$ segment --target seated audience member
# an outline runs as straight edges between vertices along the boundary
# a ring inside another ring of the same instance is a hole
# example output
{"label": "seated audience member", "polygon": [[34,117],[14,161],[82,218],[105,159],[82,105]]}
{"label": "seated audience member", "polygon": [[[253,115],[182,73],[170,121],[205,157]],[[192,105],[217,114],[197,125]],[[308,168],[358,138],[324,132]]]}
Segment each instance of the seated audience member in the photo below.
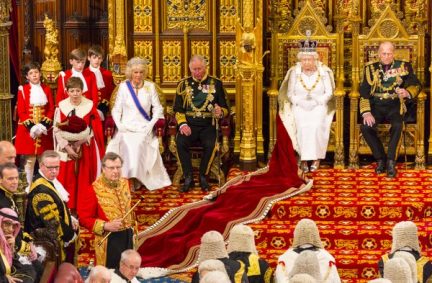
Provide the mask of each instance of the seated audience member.
{"label": "seated audience member", "polygon": [[88,99],[93,101],[96,108],[98,104],[98,93],[96,81],[96,78],[93,72],[84,72],[84,68],[86,63],[86,53],[78,48],[71,51],[69,55],[69,62],[71,66],[71,69],[65,71],[61,71],[58,78],[57,83],[56,105],[59,105],[60,102],[65,99],[69,97],[67,90],[67,84],[70,78],[73,77],[79,78],[83,84],[82,91],[82,95]]}
{"label": "seated audience member", "polygon": [[259,257],[256,249],[254,232],[250,227],[242,224],[240,224],[233,227],[230,232],[227,249],[230,259],[240,261],[245,264],[245,271],[247,275],[249,283],[267,283],[271,282],[272,276],[272,270],[267,262]]}
{"label": "seated audience member", "polygon": [[415,223],[411,221],[403,221],[398,223],[393,227],[392,234],[392,247],[390,253],[384,254],[378,263],[379,272],[382,276],[383,274],[385,262],[393,257],[395,252],[400,251],[412,254],[416,260],[417,270],[417,278],[418,282],[423,283],[428,281],[432,279],[432,264],[427,256],[422,256],[419,243],[418,236],[418,232],[417,227]]}
{"label": "seated audience member", "polygon": [[27,205],[25,221],[25,232],[31,232],[39,228],[43,228],[54,227],[57,232],[57,240],[61,248],[61,260],[73,263],[74,257],[74,242],[77,237],[77,232],[79,228],[79,222],[73,217],[72,217],[66,203],[68,199],[68,193],[62,185],[57,179],[59,173],[60,161],[60,157],[58,153],[49,149],[43,153],[39,161],[40,167],[39,172],[35,177],[27,197]]}
{"label": "seated audience member", "polygon": [[[20,256],[15,250],[15,240],[21,230],[21,226],[17,215],[15,211],[9,208],[2,208],[0,211],[0,249],[2,254],[3,264],[10,271],[9,275],[16,278],[26,283],[38,282],[38,270],[40,275],[42,272],[42,267],[37,260],[35,249],[29,256]],[[32,263],[34,260],[34,266]]]}
{"label": "seated audience member", "polygon": [[[221,261],[224,263],[226,271],[232,283],[242,283],[247,282],[247,276],[245,272],[244,264],[240,262],[230,259],[228,255],[223,237],[219,232],[215,231],[209,231],[204,234],[201,239],[201,243],[199,253],[199,264],[204,261],[210,259],[216,259]],[[192,283],[196,283],[200,282],[200,276],[198,272],[193,274]]]}
{"label": "seated audience member", "polygon": [[300,273],[293,276],[288,282],[289,283],[317,283],[317,281],[315,278],[308,274],[304,274]]}
{"label": "seated audience member", "polygon": [[14,146],[11,142],[3,140],[4,141],[0,141],[0,165],[6,163],[15,163],[16,155],[16,150]]}
{"label": "seated audience member", "polygon": [[78,271],[76,267],[70,263],[65,262],[60,265],[57,272],[56,276],[54,280],[54,283],[83,283],[83,280]]}
{"label": "seated audience member", "polygon": [[120,264],[118,269],[110,269],[111,275],[111,283],[140,283],[136,276],[140,268],[141,262],[141,257],[139,253],[132,249],[128,249],[121,254]]}
{"label": "seated audience member", "polygon": [[409,264],[402,258],[398,258],[394,257],[385,262],[384,267],[384,278],[388,279],[393,283],[415,283],[418,281],[417,280],[413,282],[412,280],[411,271]]}
{"label": "seated audience member", "polygon": [[17,111],[19,119],[16,133],[15,146],[18,154],[25,157],[25,161],[24,170],[26,175],[28,186],[31,184],[34,172],[34,167],[36,162],[36,158],[41,155],[44,151],[53,149],[52,126],[54,111],[54,100],[49,86],[41,83],[41,73],[39,64],[33,62],[24,66],[23,73],[28,82],[23,86],[18,86],[17,101]]}
{"label": "seated audience member", "polygon": [[[14,163],[6,163],[0,166],[0,208],[9,208],[15,211],[18,216],[19,212],[14,200],[13,195],[18,190],[19,176],[18,169]],[[29,256],[32,252],[35,257],[34,249],[31,237],[27,233],[23,233],[21,228],[15,240],[15,248],[19,255],[25,256]]]}
{"label": "seated audience member", "polygon": [[294,230],[294,237],[292,247],[287,250],[284,254],[279,257],[277,267],[275,273],[275,282],[278,283],[287,282],[289,278],[288,276],[292,269],[296,258],[303,252],[309,250],[315,253],[319,262],[321,272],[324,276],[323,280],[326,282],[333,282],[337,283],[341,281],[335,264],[335,260],[333,256],[325,250],[320,238],[318,227],[312,219],[302,219],[297,224]]}
{"label": "seated audience member", "polygon": [[226,272],[218,271],[211,271],[207,273],[203,276],[203,278],[198,282],[203,283],[231,283],[231,282]]}
{"label": "seated audience member", "polygon": [[318,260],[317,256],[314,251],[308,250],[303,251],[305,252],[300,253],[296,259],[292,268],[288,276],[289,280],[293,277],[298,274],[307,274],[311,276],[318,282],[334,282],[332,281],[323,280],[323,276],[320,270],[320,264]]}
{"label": "seated audience member", "polygon": [[100,161],[103,156],[105,151],[104,144],[104,139],[102,131],[102,125],[94,103],[82,95],[83,84],[80,78],[72,77],[67,81],[66,90],[69,97],[59,102],[54,118],[54,142],[55,150],[59,153],[61,162],[58,177],[59,181],[63,184],[69,194],[69,200],[67,204],[70,209],[75,210],[77,206],[77,197],[82,189],[91,185],[96,178],[100,173],[101,168]]}
{"label": "seated audience member", "polygon": [[111,274],[109,270],[104,266],[100,265],[97,265],[91,269],[89,276],[85,281],[85,283],[110,283],[111,281]]}
{"label": "seated audience member", "polygon": [[[121,172],[123,161],[120,156],[112,152],[107,152],[102,160],[102,173],[91,186],[82,189],[82,193],[79,197],[78,210],[81,225],[94,233],[95,237],[94,245],[96,256],[96,263],[111,268],[117,268],[120,260],[121,253],[126,250],[133,248],[133,228],[135,221],[132,212],[123,221],[122,219],[131,207],[131,195],[128,181],[121,177]],[[111,233],[105,241],[99,246],[100,241],[105,237],[107,233]]]}
{"label": "seated audience member", "polygon": [[225,273],[226,275],[227,273],[225,267],[225,266],[222,261],[214,259],[208,259],[210,260],[206,260],[200,263],[198,267],[198,271],[200,278],[203,278],[204,275],[209,272],[214,271],[220,271]]}
{"label": "seated audience member", "polygon": [[145,59],[134,57],[128,61],[125,72],[127,80],[123,82],[119,85],[115,102],[111,113],[117,127],[118,131],[110,142],[107,147],[107,152],[115,152],[124,158],[123,175],[134,182],[134,190],[143,185],[149,190],[153,190],[165,187],[171,185],[171,181],[165,169],[159,149],[159,143],[157,138],[153,133],[153,128],[159,119],[164,119],[163,108],[160,102],[156,86],[153,82],[145,80],[147,73],[147,67]]}

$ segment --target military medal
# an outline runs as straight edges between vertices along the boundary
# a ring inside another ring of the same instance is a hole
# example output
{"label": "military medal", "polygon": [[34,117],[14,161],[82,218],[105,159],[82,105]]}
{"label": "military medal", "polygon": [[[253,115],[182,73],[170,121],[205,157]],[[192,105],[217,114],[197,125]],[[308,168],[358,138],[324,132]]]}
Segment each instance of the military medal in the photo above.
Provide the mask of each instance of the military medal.
{"label": "military medal", "polygon": [[198,90],[202,90],[203,88],[201,84],[201,83],[200,81],[198,88]]}

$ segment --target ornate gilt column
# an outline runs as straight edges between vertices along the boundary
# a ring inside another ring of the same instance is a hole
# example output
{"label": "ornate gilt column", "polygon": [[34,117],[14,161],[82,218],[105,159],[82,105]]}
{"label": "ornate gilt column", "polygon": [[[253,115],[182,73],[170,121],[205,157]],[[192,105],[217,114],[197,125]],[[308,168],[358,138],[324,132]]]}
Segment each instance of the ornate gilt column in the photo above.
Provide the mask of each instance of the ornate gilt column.
{"label": "ornate gilt column", "polygon": [[108,19],[109,41],[109,66],[112,71],[115,84],[119,84],[123,80],[125,79],[124,72],[125,72],[126,64],[128,59],[126,45],[126,35],[125,31],[126,23],[125,19],[127,15],[126,12],[125,5],[126,1],[120,0],[108,0]]}
{"label": "ornate gilt column", "polygon": [[58,59],[59,49],[58,34],[58,30],[55,25],[55,22],[46,15],[45,14],[44,25],[45,30],[46,28],[45,39],[45,43],[44,52],[45,60],[42,64],[41,68],[43,79],[50,87],[52,89],[57,89],[57,81],[59,73],[62,69],[61,64]]}
{"label": "ornate gilt column", "polygon": [[12,24],[9,20],[9,16],[12,9],[11,2],[10,0],[0,0],[0,73],[1,74],[0,87],[0,140],[12,140],[12,123],[11,104],[11,100],[13,97],[10,92],[10,70],[9,47],[9,29]]}
{"label": "ornate gilt column", "polygon": [[237,95],[236,100],[236,107],[241,109],[236,113],[241,113],[240,119],[237,119],[237,127],[240,127],[241,132],[240,143],[240,165],[242,169],[251,170],[256,169],[257,155],[263,155],[262,116],[262,74],[264,69],[262,63],[262,58],[263,54],[262,49],[262,1],[257,1],[247,0],[243,2],[236,30],[237,57],[238,59],[236,79],[237,77],[236,91]]}
{"label": "ornate gilt column", "polygon": [[[360,77],[360,69],[358,57],[359,45],[358,37],[360,32],[360,28],[361,18],[357,15],[352,15],[351,21],[352,25],[352,83],[351,92],[349,93],[350,103],[350,125],[357,125],[358,111],[359,107],[358,103],[360,95],[359,91]],[[359,168],[358,151],[358,141],[359,137],[356,134],[356,130],[354,127],[350,127],[349,131],[350,135],[349,150],[349,168]]]}
{"label": "ornate gilt column", "polygon": [[278,37],[279,33],[283,33],[288,31],[289,27],[293,20],[291,13],[289,0],[280,0],[276,1],[271,1],[271,19],[270,17],[271,31],[271,84],[267,94],[269,97],[269,119],[271,122],[269,124],[269,142],[268,157],[270,157],[277,139],[275,123],[272,121],[276,121],[276,116],[278,112],[278,90],[279,88],[278,83],[279,79],[277,72],[277,64],[273,63],[278,61]]}

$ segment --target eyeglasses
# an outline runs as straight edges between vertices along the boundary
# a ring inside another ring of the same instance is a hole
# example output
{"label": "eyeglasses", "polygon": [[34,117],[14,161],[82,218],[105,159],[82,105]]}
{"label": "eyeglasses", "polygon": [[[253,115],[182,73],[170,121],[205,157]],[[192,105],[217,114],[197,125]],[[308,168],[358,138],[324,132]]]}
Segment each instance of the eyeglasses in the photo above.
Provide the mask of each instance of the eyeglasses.
{"label": "eyeglasses", "polygon": [[60,166],[48,166],[44,165],[46,169],[47,168],[49,170],[59,170]]}
{"label": "eyeglasses", "polygon": [[107,168],[109,170],[121,170],[122,167],[120,166],[104,166],[104,168]]}
{"label": "eyeglasses", "polygon": [[131,270],[136,271],[140,269],[140,266],[128,265],[127,264],[123,262],[122,264],[127,268]]}

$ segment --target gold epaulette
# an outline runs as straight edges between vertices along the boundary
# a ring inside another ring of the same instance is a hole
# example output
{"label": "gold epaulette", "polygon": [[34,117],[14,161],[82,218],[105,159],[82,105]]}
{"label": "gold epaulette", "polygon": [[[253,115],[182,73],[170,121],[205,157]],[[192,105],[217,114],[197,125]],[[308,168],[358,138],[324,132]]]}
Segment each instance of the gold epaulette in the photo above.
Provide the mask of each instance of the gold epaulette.
{"label": "gold epaulette", "polygon": [[[183,96],[185,93],[186,88],[188,85],[188,79],[191,77],[189,77],[182,79],[178,84],[176,89],[176,93]],[[183,88],[183,86],[186,82],[186,87]]]}

